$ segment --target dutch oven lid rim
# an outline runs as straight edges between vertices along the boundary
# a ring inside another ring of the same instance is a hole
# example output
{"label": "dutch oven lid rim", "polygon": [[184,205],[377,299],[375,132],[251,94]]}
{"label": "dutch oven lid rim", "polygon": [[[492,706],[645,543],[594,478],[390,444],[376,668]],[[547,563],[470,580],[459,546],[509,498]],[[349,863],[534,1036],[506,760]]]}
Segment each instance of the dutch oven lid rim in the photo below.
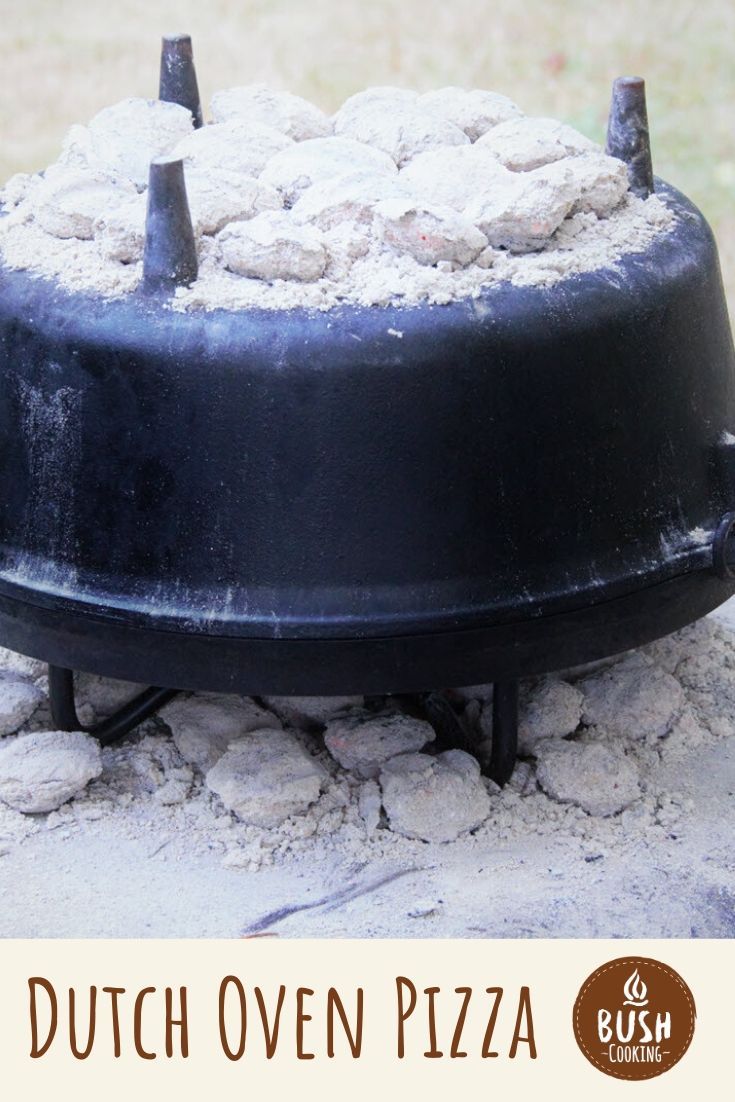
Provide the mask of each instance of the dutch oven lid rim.
{"label": "dutch oven lid rim", "polygon": [[393,350],[399,360],[412,336],[451,339],[488,328],[522,333],[528,323],[538,333],[544,325],[585,326],[585,315],[609,315],[634,303],[641,309],[659,302],[674,281],[691,278],[692,271],[710,263],[716,247],[710,227],[697,207],[674,187],[657,180],[657,192],[677,217],[673,228],[658,235],[645,252],[624,254],[614,268],[608,267],[567,277],[548,287],[520,287],[505,283],[487,288],[476,298],[462,298],[446,304],[421,303],[404,306],[361,306],[347,303],[323,311],[304,308],[281,310],[172,310],[169,304],[136,291],[115,299],[87,292],[70,292],[47,278],[25,270],[0,267],[0,327],[15,319],[25,328],[64,336],[70,343],[91,344],[98,342],[128,353],[159,353],[169,357],[177,346],[190,349],[198,343],[209,360],[228,352],[268,349],[276,361],[293,348],[331,346],[348,360],[365,358],[367,342]]}

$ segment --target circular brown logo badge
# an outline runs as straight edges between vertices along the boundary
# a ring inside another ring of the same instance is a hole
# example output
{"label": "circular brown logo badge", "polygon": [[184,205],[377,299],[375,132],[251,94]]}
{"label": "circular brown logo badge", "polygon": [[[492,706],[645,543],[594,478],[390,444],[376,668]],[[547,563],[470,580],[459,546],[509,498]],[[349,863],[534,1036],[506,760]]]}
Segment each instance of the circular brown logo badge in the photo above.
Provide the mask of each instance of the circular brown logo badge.
{"label": "circular brown logo badge", "polygon": [[573,1024],[576,1040],[587,1059],[599,1070],[617,1079],[644,1080],[659,1076],[674,1066],[685,1055],[693,1036],[696,1012],[692,993],[680,975],[670,967],[654,959],[642,957],[621,957],[606,963],[590,975],[580,989],[573,1009]]}

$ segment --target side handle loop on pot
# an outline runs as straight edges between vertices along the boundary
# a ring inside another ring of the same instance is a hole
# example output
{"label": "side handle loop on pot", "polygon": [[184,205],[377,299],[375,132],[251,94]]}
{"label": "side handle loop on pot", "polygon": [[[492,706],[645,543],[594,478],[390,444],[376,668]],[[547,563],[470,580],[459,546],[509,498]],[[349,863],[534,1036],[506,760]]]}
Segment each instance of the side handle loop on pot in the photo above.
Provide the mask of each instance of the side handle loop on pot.
{"label": "side handle loop on pot", "polygon": [[725,580],[735,579],[735,548],[733,538],[733,533],[735,529],[735,510],[725,514],[721,520],[716,530],[712,546],[713,568],[717,576]]}

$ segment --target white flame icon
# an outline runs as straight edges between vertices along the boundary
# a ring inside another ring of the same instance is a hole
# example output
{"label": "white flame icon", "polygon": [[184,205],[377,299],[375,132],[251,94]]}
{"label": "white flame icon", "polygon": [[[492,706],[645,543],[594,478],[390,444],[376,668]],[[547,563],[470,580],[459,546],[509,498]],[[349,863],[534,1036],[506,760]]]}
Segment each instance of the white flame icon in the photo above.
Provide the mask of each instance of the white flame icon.
{"label": "white flame icon", "polygon": [[624,990],[625,1000],[623,1005],[627,1005],[639,1007],[645,1006],[648,1002],[646,985],[640,977],[637,968],[624,984]]}

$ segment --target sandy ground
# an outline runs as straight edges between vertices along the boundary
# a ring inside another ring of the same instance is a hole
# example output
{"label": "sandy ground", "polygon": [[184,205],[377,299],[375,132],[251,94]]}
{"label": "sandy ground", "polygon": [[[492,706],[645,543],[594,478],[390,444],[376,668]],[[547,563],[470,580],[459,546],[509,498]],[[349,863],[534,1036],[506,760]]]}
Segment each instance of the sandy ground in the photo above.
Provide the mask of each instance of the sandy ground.
{"label": "sandy ground", "polygon": [[[735,737],[725,737],[660,769],[657,788],[674,792],[688,810],[665,827],[607,830],[602,819],[599,834],[582,839],[569,818],[549,819],[547,833],[485,830],[452,844],[362,848],[359,858],[324,841],[279,857],[275,865],[255,871],[227,867],[214,836],[209,850],[183,830],[153,801],[137,801],[102,816],[93,811],[43,819],[36,832],[5,849],[0,859],[0,935],[19,937],[237,937],[260,932],[285,937],[425,936],[492,937],[735,937]],[[715,615],[735,629],[735,599]]]}

